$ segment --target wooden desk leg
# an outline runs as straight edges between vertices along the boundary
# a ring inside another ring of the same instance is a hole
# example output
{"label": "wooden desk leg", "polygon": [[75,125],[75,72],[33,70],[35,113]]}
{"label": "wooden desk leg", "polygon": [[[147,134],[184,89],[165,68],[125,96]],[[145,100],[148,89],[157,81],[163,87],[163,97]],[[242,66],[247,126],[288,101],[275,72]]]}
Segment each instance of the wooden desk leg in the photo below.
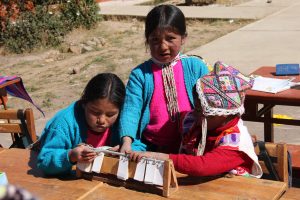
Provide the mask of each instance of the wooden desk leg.
{"label": "wooden desk leg", "polygon": [[245,108],[245,112],[242,117],[244,120],[249,121],[256,121],[256,120],[258,116],[257,117],[258,107],[258,103],[256,102],[251,101],[246,99],[245,102],[244,106]]}
{"label": "wooden desk leg", "polygon": [[[271,110],[265,112],[264,115],[264,141],[267,142],[274,142],[274,126],[272,122],[271,123],[271,119],[273,116],[273,108],[269,109]],[[263,105],[266,106],[268,105]]]}

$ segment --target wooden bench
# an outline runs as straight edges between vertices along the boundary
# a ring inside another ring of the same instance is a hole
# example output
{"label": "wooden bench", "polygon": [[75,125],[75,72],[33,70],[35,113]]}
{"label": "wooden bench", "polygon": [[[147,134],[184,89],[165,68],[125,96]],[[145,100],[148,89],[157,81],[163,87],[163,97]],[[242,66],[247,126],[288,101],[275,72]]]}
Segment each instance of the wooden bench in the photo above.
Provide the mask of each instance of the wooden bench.
{"label": "wooden bench", "polygon": [[[273,164],[276,170],[280,181],[288,183],[288,172],[287,149],[287,145],[284,143],[272,143],[266,142],[265,145],[266,150],[271,158],[273,158],[272,161]],[[264,162],[265,161],[259,160],[259,162],[262,168],[264,174],[270,174]],[[260,150],[258,145],[255,146],[255,151],[258,156],[260,154]]]}
{"label": "wooden bench", "polygon": [[[1,119],[0,128],[0,134],[5,133],[10,133],[14,136],[19,135],[17,136],[27,135],[28,142],[31,143],[36,142],[37,140],[36,132],[35,128],[34,117],[33,112],[31,108],[28,108],[24,110],[22,109],[14,109],[0,110],[0,121]],[[14,142],[15,137],[12,138],[13,142]]]}

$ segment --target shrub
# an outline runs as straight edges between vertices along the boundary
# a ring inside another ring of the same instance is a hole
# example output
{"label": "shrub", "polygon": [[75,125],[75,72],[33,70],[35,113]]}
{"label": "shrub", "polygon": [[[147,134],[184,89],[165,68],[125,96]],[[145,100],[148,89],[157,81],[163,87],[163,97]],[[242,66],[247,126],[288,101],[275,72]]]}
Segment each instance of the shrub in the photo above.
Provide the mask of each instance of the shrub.
{"label": "shrub", "polygon": [[216,0],[185,0],[185,4],[188,5],[194,5],[201,6],[208,5],[216,3]]}
{"label": "shrub", "polygon": [[64,35],[73,29],[81,26],[90,29],[95,25],[100,18],[98,12],[99,7],[94,2],[94,0],[68,0],[60,1],[48,0],[50,1],[42,0],[37,0],[33,1],[29,0],[8,1],[2,0],[0,4],[0,45],[2,45],[11,52],[20,53],[33,50],[33,49],[41,46],[48,47],[58,46],[62,42]]}
{"label": "shrub", "polygon": [[73,28],[78,27],[83,25],[85,28],[90,29],[99,19],[98,10],[99,12],[99,7],[95,4],[94,0],[88,0],[84,1],[80,0],[77,0],[77,3],[69,3],[61,4],[62,18],[63,21],[67,22],[68,26],[72,27]]}

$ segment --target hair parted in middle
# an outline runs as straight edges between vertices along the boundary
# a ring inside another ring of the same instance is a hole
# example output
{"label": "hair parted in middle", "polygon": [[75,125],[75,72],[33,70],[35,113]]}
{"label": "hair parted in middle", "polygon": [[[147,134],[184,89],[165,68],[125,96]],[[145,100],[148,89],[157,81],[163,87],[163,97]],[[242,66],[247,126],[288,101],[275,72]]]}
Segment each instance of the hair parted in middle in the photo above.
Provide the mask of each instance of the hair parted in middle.
{"label": "hair parted in middle", "polygon": [[94,100],[108,98],[109,102],[110,101],[116,106],[120,109],[122,106],[124,101],[125,95],[125,86],[121,79],[116,75],[112,73],[100,73],[93,77],[88,83],[85,88],[81,97],[81,103],[85,104]]}
{"label": "hair parted in middle", "polygon": [[167,5],[159,5],[153,8],[147,15],[145,23],[145,35],[146,41],[148,44],[148,39],[150,34],[157,29],[170,29],[177,32],[182,36],[186,36],[187,35],[186,28],[186,24],[185,17],[182,11],[177,7],[173,5],[165,4]]}

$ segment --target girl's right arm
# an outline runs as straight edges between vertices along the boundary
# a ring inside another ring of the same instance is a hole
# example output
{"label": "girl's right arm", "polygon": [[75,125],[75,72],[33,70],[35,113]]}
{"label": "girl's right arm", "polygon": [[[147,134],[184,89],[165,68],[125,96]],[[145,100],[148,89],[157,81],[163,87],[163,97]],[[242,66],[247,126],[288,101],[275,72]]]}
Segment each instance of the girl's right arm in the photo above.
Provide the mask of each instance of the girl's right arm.
{"label": "girl's right arm", "polygon": [[131,148],[132,140],[129,136],[124,136],[122,139],[122,145],[120,149],[120,152],[123,153],[127,153],[131,152]]}
{"label": "girl's right arm", "polygon": [[72,148],[72,142],[70,141],[70,137],[63,131],[53,128],[49,128],[44,130],[41,140],[42,144],[42,148],[38,156],[38,162],[37,164],[39,168],[43,170],[46,174],[50,175],[63,174],[67,173],[70,171],[73,164],[69,158],[69,152]]}
{"label": "girl's right arm", "polygon": [[126,92],[125,101],[122,109],[120,113],[119,130],[120,137],[122,142],[122,145],[120,149],[121,152],[131,152],[131,146],[132,142],[136,139],[140,121],[142,109],[144,103],[143,100],[143,81],[144,83],[143,76],[144,76],[140,68],[136,68],[131,72],[126,88]]}

